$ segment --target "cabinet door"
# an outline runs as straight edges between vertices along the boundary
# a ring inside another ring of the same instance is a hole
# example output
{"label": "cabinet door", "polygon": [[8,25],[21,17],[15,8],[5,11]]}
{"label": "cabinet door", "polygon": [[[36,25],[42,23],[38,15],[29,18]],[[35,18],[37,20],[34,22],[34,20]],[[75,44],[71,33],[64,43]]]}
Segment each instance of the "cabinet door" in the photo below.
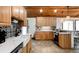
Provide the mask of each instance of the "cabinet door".
{"label": "cabinet door", "polygon": [[71,48],[71,34],[59,34],[59,46],[63,48]]}
{"label": "cabinet door", "polygon": [[67,39],[68,44],[68,48],[71,48],[71,34],[68,34],[68,41]]}
{"label": "cabinet door", "polygon": [[3,25],[11,25],[11,7],[9,6],[0,6],[0,23],[3,23]]}
{"label": "cabinet door", "polygon": [[21,54],[22,53],[26,53],[26,47],[24,47],[23,46]]}
{"label": "cabinet door", "polygon": [[29,54],[32,48],[32,44],[31,39],[28,43],[28,52]]}
{"label": "cabinet door", "polygon": [[70,34],[66,34],[65,36],[64,43],[64,48],[71,48],[71,35]]}
{"label": "cabinet door", "polygon": [[64,37],[65,39],[64,34],[62,35],[63,34],[59,34],[59,46],[63,48],[64,46]]}
{"label": "cabinet door", "polygon": [[2,13],[3,9],[2,8],[4,7],[0,6],[0,23],[4,23],[3,19],[2,21],[3,13],[2,15],[3,11]]}
{"label": "cabinet door", "polygon": [[35,37],[36,40],[38,40],[42,38],[42,36],[40,32],[36,32]]}
{"label": "cabinet door", "polygon": [[23,20],[24,20],[24,8],[22,7],[20,7],[20,19]]}
{"label": "cabinet door", "polygon": [[12,17],[14,17],[18,19],[20,16],[20,6],[12,6]]}
{"label": "cabinet door", "polygon": [[27,26],[27,12],[25,8],[24,9],[24,26]]}
{"label": "cabinet door", "polygon": [[22,48],[22,53],[28,53],[28,43],[26,46]]}
{"label": "cabinet door", "polygon": [[49,32],[48,36],[49,34],[49,39],[52,39],[53,41],[54,37],[54,33],[53,32]]}
{"label": "cabinet door", "polygon": [[45,32],[41,32],[41,39],[43,40],[48,39],[47,33]]}

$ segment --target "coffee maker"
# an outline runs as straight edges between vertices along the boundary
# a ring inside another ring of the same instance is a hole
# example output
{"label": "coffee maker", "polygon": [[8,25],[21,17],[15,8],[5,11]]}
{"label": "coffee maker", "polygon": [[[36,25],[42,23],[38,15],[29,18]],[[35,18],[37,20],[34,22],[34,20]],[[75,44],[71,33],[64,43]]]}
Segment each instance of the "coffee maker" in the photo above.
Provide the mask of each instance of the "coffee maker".
{"label": "coffee maker", "polygon": [[3,29],[2,31],[0,27],[0,44],[4,42],[5,42],[5,39],[6,33]]}

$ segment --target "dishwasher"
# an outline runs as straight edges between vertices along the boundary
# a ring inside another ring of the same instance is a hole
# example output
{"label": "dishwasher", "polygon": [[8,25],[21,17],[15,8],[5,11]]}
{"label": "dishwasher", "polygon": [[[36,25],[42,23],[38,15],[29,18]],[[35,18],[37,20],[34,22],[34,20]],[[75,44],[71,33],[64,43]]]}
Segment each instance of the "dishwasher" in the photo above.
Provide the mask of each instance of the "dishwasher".
{"label": "dishwasher", "polygon": [[73,35],[74,43],[74,47],[75,49],[79,49],[79,33],[78,32],[74,32]]}
{"label": "dishwasher", "polygon": [[74,37],[74,47],[75,49],[79,49],[79,37]]}

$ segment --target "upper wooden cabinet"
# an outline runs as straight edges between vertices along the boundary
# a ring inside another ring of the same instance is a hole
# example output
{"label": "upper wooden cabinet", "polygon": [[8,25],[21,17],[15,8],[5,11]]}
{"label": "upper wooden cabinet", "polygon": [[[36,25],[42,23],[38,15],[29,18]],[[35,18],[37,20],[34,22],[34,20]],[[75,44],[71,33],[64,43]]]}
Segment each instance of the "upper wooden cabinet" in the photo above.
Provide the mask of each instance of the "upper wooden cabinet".
{"label": "upper wooden cabinet", "polygon": [[12,6],[12,17],[13,17],[19,20],[25,20],[26,16],[25,18],[25,12],[26,14],[25,8],[22,6]]}
{"label": "upper wooden cabinet", "polygon": [[20,6],[12,6],[12,17],[13,17],[18,19],[20,16]]}
{"label": "upper wooden cabinet", "polygon": [[24,12],[24,7],[20,7],[20,14],[19,12],[20,16],[20,19],[23,20],[24,20],[24,14],[25,10]]}
{"label": "upper wooden cabinet", "polygon": [[20,6],[0,6],[0,26],[10,26],[11,24],[11,19],[14,18],[17,20],[19,20],[23,25],[21,26],[25,26],[24,25],[26,26],[27,22],[26,21],[26,15],[27,17],[26,13],[26,9],[24,7]]}
{"label": "upper wooden cabinet", "polygon": [[24,7],[20,7],[20,18],[23,22],[24,20],[24,25],[25,27],[27,23],[26,18],[27,15],[26,10]]}
{"label": "upper wooden cabinet", "polygon": [[23,26],[26,26],[27,22],[26,21],[26,15],[27,17],[26,13],[27,15],[26,10],[23,6],[12,6],[12,17],[17,19],[18,20],[22,21]]}
{"label": "upper wooden cabinet", "polygon": [[24,19],[24,26],[28,25],[27,24],[27,12],[24,8],[24,17],[23,15]]}
{"label": "upper wooden cabinet", "polygon": [[0,26],[10,26],[11,24],[11,7],[9,6],[0,6]]}
{"label": "upper wooden cabinet", "polygon": [[56,26],[56,18],[52,17],[37,17],[37,24],[36,22],[37,26]]}

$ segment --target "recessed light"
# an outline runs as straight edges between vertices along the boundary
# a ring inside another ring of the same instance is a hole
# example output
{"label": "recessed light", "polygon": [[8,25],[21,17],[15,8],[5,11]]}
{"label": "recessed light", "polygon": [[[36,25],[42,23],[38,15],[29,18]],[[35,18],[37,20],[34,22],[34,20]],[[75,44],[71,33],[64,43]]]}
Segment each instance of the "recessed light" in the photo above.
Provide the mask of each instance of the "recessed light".
{"label": "recessed light", "polygon": [[67,19],[70,19],[70,16],[66,16]]}
{"label": "recessed light", "polygon": [[55,9],[54,11],[56,14],[57,10],[57,9]]}
{"label": "recessed light", "polygon": [[42,11],[44,10],[40,9],[40,13],[44,12]]}

